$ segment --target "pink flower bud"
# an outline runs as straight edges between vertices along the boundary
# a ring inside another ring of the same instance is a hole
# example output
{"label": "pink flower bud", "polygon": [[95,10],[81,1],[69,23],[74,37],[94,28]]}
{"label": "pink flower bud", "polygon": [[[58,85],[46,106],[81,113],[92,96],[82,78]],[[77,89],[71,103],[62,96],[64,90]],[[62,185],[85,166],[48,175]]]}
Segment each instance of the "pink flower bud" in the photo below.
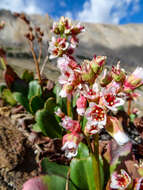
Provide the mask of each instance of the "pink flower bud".
{"label": "pink flower bud", "polygon": [[87,103],[87,102],[86,98],[82,95],[81,94],[79,98],[78,98],[76,103],[77,107],[77,113],[82,116],[84,115]]}
{"label": "pink flower bud", "polygon": [[66,134],[63,138],[63,143],[62,150],[65,151],[65,156],[70,159],[71,158],[76,156],[77,154],[78,145],[82,139],[82,135],[77,133],[69,133],[71,134]]}
{"label": "pink flower bud", "polygon": [[71,131],[72,132],[80,132],[81,128],[80,123],[78,121],[74,120],[71,119],[73,118],[66,116],[62,118],[62,122],[61,123],[62,127],[66,129],[67,130]]}
{"label": "pink flower bud", "polygon": [[23,188],[22,190],[48,190],[48,189],[44,184],[42,180],[42,177],[35,177],[31,179],[24,183]]}

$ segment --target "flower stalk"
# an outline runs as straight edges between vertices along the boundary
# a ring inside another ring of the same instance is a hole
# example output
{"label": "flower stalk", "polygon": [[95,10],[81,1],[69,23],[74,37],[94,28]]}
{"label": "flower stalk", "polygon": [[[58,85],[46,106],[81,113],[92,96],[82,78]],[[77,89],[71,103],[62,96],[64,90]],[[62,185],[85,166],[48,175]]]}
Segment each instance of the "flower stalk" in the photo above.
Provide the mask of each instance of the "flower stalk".
{"label": "flower stalk", "polygon": [[32,40],[31,42],[29,39],[29,43],[33,57],[35,65],[38,78],[40,86],[42,83],[40,72],[38,60],[37,61],[36,55],[34,51]]}
{"label": "flower stalk", "polygon": [[94,135],[94,141],[93,139],[94,145],[94,151],[93,149],[94,153],[95,161],[95,167],[94,165],[95,171],[95,175],[96,173],[95,180],[96,188],[97,190],[101,190],[101,179],[100,170],[99,155],[99,134],[98,133]]}

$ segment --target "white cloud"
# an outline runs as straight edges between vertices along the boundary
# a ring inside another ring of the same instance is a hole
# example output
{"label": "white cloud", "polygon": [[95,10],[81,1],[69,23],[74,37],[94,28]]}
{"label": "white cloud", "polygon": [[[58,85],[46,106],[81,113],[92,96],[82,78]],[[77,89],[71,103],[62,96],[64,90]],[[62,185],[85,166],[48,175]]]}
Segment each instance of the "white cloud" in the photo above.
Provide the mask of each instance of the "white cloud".
{"label": "white cloud", "polygon": [[[103,23],[119,24],[121,19],[129,15],[133,14],[139,10],[139,0],[89,0],[85,2],[83,6],[83,10],[78,13],[76,19],[82,21],[88,22]],[[128,10],[128,9],[130,5],[131,9],[130,14]],[[69,15],[69,12],[68,13]]]}
{"label": "white cloud", "polygon": [[12,11],[13,12],[23,12],[31,14],[36,13],[42,14],[42,11],[36,3],[36,0],[1,0],[0,3],[0,9],[7,9]]}

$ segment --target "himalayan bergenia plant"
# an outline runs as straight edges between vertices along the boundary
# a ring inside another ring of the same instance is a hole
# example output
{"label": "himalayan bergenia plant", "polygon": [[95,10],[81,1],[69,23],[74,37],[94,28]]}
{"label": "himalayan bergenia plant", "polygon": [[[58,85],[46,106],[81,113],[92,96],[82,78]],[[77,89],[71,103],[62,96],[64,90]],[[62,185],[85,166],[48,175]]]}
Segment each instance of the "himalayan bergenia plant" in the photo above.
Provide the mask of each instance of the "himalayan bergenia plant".
{"label": "himalayan bergenia plant", "polygon": [[[125,165],[125,161],[127,157],[132,159],[132,143],[129,137],[125,133],[121,122],[118,118],[118,110],[123,108],[126,101],[128,101],[128,114],[130,114],[131,105],[134,95],[134,90],[143,84],[143,68],[137,68],[131,75],[127,75],[124,69],[121,68],[119,62],[109,70],[109,68],[105,68],[102,76],[102,72],[107,61],[107,56],[94,56],[92,60],[85,60],[81,63],[78,63],[73,56],[74,51],[77,46],[79,41],[77,36],[84,31],[84,27],[79,24],[72,24],[68,18],[61,17],[60,21],[53,24],[52,30],[55,35],[49,44],[50,59],[57,58],[57,66],[60,70],[61,74],[58,81],[60,83],[55,88],[58,106],[55,112],[58,118],[60,124],[63,128],[62,149],[65,153],[65,155],[70,161],[69,166],[60,165],[50,162],[47,158],[42,161],[42,171],[47,174],[40,178],[42,184],[49,189],[67,189],[93,190],[116,189],[121,190],[142,189],[142,175],[139,171],[137,178],[128,173],[128,169]],[[106,130],[114,139],[108,143],[103,147],[102,141],[100,141],[100,132]],[[26,190],[26,184],[23,189]]]}

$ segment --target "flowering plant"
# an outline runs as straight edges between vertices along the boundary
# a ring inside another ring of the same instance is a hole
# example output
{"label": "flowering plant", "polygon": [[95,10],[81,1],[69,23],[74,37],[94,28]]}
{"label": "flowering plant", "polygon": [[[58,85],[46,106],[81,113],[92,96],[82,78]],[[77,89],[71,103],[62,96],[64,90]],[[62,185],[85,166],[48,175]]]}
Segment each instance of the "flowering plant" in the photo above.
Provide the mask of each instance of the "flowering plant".
{"label": "flowering plant", "polygon": [[[35,123],[32,129],[51,138],[62,138],[62,144],[61,149],[65,154],[64,158],[67,158],[67,164],[63,165],[51,161],[46,157],[40,162],[43,175],[30,180],[23,185],[23,190],[35,189],[40,190],[52,189],[89,190],[110,190],[114,189],[123,190],[142,190],[143,179],[143,173],[142,164],[136,160],[132,150],[133,144],[132,140],[126,133],[124,128],[129,126],[123,124],[120,112],[127,115],[128,120],[134,121],[131,111],[131,104],[136,96],[135,90],[143,84],[143,68],[137,67],[132,74],[127,74],[121,66],[119,62],[110,69],[106,67],[107,57],[94,55],[92,60],[85,60],[81,63],[77,62],[74,56],[74,52],[79,42],[78,35],[85,31],[84,27],[79,24],[73,24],[70,19],[63,17],[57,22],[53,23],[52,31],[54,35],[49,43],[48,53],[50,54],[49,59],[57,59],[57,66],[61,73],[57,84],[47,92],[39,71],[39,65],[41,57],[41,48],[37,60],[32,41],[36,38],[33,34],[33,29],[29,26],[29,22],[24,15],[16,15],[25,21],[29,27],[29,31],[26,35],[32,52],[37,72],[38,80],[31,81],[27,77],[21,80],[6,62],[5,55],[1,49],[0,54],[6,68],[6,72],[5,76],[8,90],[10,88],[14,104],[21,103],[26,110],[34,115]],[[133,175],[128,166],[128,160],[133,162],[136,161],[136,167],[133,163],[133,168],[136,168],[136,175]],[[112,140],[102,141],[101,136],[102,132],[106,133],[111,136]],[[39,46],[41,43],[43,34],[38,27],[37,30]],[[126,114],[125,110],[124,106],[127,101],[128,109]],[[25,93],[26,98],[23,99],[20,93]],[[17,89],[17,81],[21,88]],[[27,87],[28,91],[21,92]],[[3,93],[4,87],[1,88]]]}

